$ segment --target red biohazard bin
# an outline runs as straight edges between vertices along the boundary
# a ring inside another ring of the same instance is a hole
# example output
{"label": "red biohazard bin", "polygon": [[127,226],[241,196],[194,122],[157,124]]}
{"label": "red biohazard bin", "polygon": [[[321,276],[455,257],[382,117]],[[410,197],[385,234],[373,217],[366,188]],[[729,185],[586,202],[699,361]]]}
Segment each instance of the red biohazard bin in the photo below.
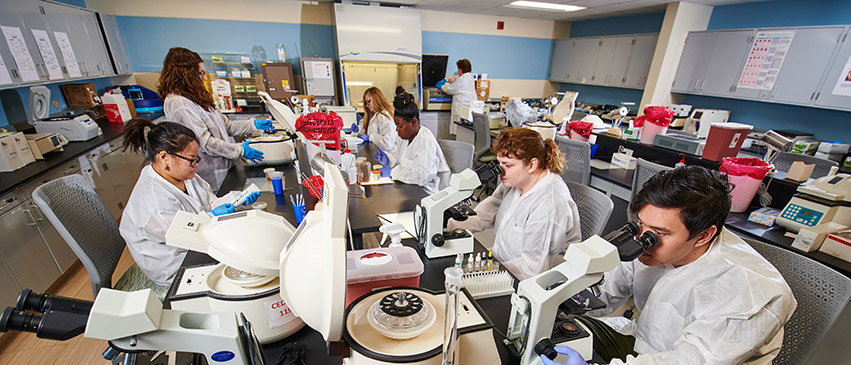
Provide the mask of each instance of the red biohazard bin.
{"label": "red biohazard bin", "polygon": [[752,158],[746,158],[724,157],[719,170],[728,174],[729,181],[734,187],[731,193],[732,197],[731,212],[744,212],[747,208],[752,200],[765,176],[774,166],[760,159]]}
{"label": "red biohazard bin", "polygon": [[738,153],[748,133],[754,126],[738,123],[712,123],[701,158],[713,161],[720,161],[725,157],[735,157]]}

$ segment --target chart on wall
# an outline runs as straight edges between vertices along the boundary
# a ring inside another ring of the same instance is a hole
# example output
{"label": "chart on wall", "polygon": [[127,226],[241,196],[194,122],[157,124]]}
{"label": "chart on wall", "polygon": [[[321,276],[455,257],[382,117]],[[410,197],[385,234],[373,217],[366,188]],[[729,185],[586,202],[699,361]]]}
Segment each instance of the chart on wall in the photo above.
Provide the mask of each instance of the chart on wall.
{"label": "chart on wall", "polygon": [[49,38],[47,31],[35,29],[30,29],[34,37],[48,73],[48,79],[53,80],[64,78],[59,61],[54,51],[52,43]]}
{"label": "chart on wall", "polygon": [[841,72],[838,78],[837,82],[834,88],[832,93],[836,95],[851,96],[851,58],[850,56]]}
{"label": "chart on wall", "polygon": [[770,31],[758,32],[755,37],[739,80],[736,87],[763,90],[772,90],[795,34],[794,30],[788,31]]}
{"label": "chart on wall", "polygon": [[30,54],[21,29],[17,27],[0,26],[7,43],[9,49],[16,64],[22,81],[25,82],[39,80],[39,75],[36,69],[35,63]]}

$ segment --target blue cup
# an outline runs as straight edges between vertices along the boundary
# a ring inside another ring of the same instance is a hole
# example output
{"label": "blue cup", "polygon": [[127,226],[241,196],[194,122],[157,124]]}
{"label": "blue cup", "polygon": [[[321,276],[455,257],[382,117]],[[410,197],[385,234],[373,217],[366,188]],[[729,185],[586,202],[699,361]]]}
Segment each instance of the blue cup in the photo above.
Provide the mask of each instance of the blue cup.
{"label": "blue cup", "polygon": [[597,144],[593,144],[589,147],[591,147],[590,152],[590,156],[596,156],[599,145]]}
{"label": "blue cup", "polygon": [[299,224],[303,221],[305,214],[305,207],[303,206],[297,205],[293,205],[293,207],[297,224]]}
{"label": "blue cup", "polygon": [[283,194],[283,172],[277,171],[269,172],[269,176],[272,183],[274,194],[278,195]]}

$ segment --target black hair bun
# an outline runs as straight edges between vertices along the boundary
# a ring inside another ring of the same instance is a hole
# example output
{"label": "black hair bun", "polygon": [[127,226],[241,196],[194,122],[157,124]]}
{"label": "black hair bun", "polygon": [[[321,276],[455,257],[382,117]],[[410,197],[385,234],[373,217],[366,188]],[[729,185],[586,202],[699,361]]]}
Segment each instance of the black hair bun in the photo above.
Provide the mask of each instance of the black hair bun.
{"label": "black hair bun", "polygon": [[404,88],[401,86],[397,86],[395,90],[395,94],[398,95],[400,95],[406,92]]}
{"label": "black hair bun", "polygon": [[395,96],[393,104],[395,109],[400,109],[406,107],[406,106],[415,102],[412,94],[403,92],[402,94]]}

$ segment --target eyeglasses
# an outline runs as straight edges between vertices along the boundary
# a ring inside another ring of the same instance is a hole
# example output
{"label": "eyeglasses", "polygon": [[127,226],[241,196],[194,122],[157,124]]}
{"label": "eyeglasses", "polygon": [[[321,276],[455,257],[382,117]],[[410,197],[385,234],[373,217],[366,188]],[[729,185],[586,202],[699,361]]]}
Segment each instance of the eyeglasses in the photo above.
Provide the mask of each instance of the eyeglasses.
{"label": "eyeglasses", "polygon": [[199,75],[202,79],[206,77],[206,70],[200,70],[199,73]]}
{"label": "eyeglasses", "polygon": [[189,161],[190,165],[190,167],[196,167],[201,160],[201,156],[196,156],[196,158],[192,159],[182,156],[178,154],[169,152],[169,154],[170,154],[184,160]]}
{"label": "eyeglasses", "polygon": [[368,99],[370,100],[364,100],[364,105],[370,105],[372,101],[372,99]]}

